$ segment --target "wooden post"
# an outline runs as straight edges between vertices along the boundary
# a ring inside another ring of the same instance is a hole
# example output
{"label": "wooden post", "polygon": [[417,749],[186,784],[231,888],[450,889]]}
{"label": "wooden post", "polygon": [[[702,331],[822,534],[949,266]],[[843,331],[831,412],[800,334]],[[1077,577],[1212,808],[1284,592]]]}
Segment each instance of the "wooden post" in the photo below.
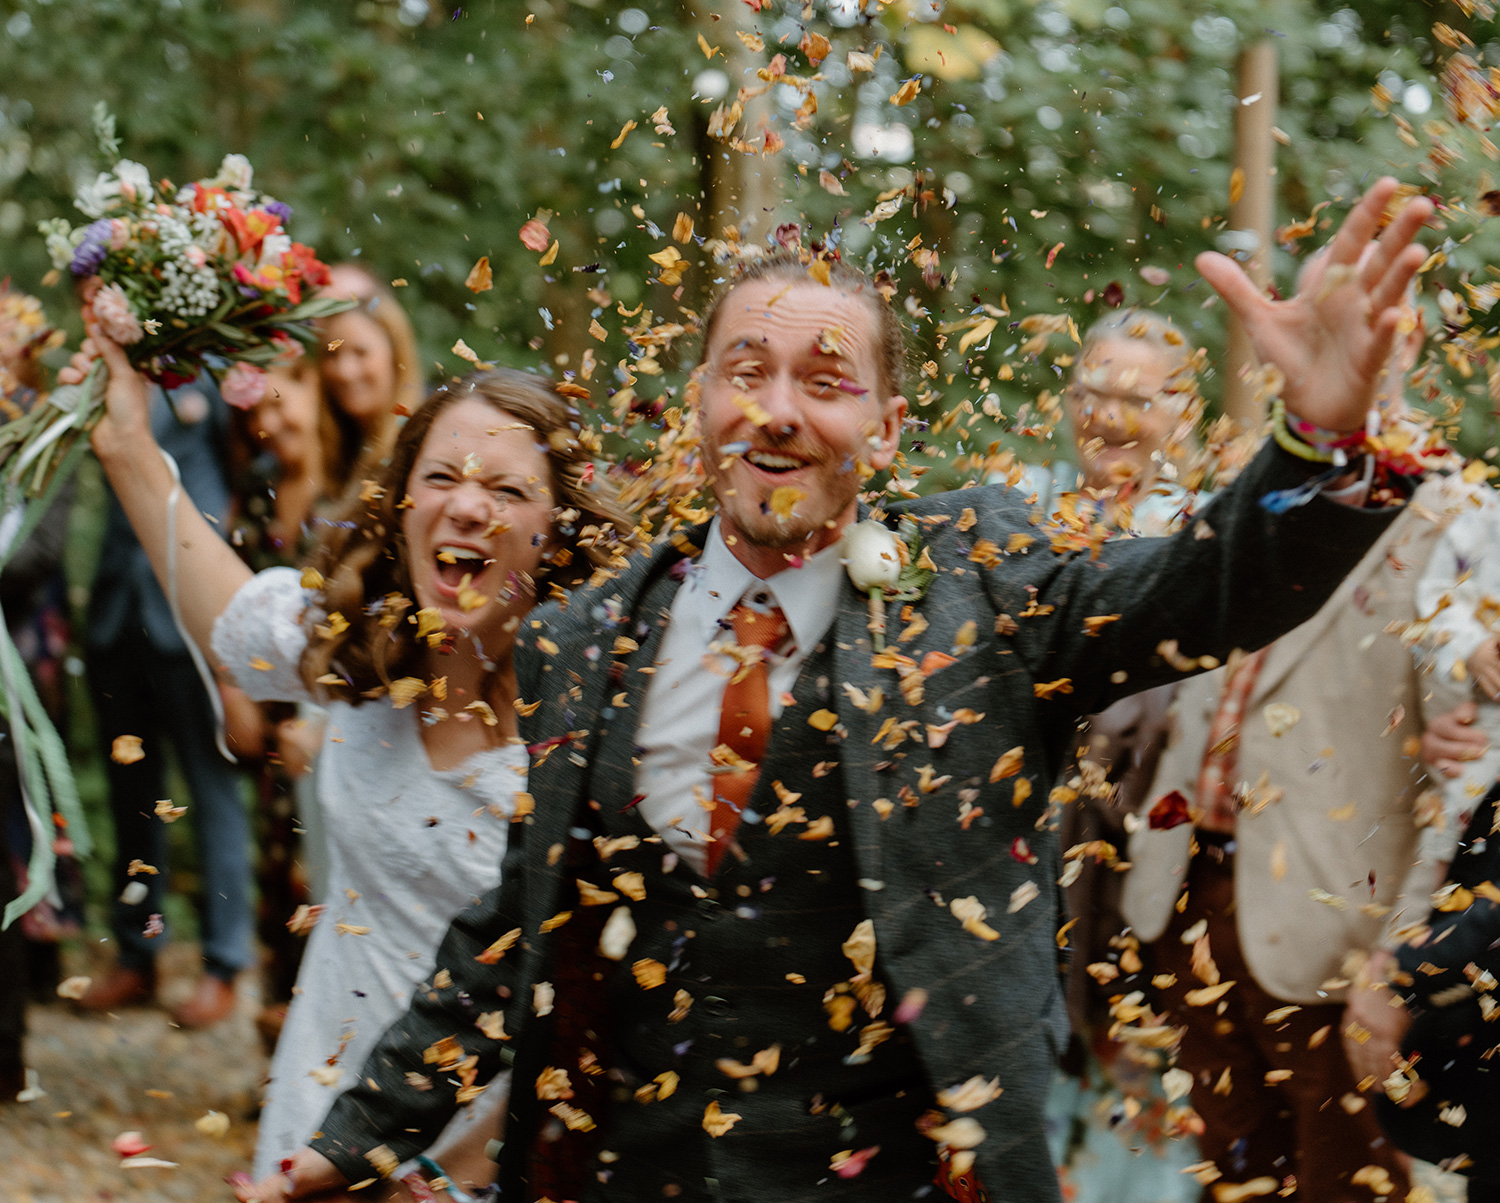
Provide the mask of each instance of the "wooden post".
{"label": "wooden post", "polygon": [[[1274,215],[1274,129],[1278,95],[1278,66],[1274,41],[1265,39],[1245,47],[1238,63],[1238,98],[1235,127],[1235,168],[1242,173],[1243,189],[1230,208],[1230,227],[1245,236],[1248,244],[1252,235],[1257,248],[1243,265],[1253,281],[1262,289],[1269,285]],[[1223,411],[1243,425],[1256,426],[1265,418],[1265,406],[1252,382],[1246,379],[1258,364],[1249,340],[1239,321],[1230,316],[1223,376]]]}
{"label": "wooden post", "polygon": [[[700,172],[703,196],[704,233],[717,237],[729,226],[737,227],[744,242],[759,241],[772,229],[772,209],[781,199],[782,155],[754,156],[731,148],[727,140],[711,139],[704,134],[698,142],[703,160]],[[764,65],[765,56],[753,54],[739,39],[737,32],[753,33],[757,30],[752,11],[744,5],[723,6],[728,10],[717,20],[712,6],[702,6],[693,14],[698,29],[709,43],[720,47],[720,54],[705,66],[721,65],[731,80],[723,104],[734,104],[740,89],[761,86],[755,69]],[[759,142],[773,110],[768,92],[746,101],[739,129],[746,141]]]}

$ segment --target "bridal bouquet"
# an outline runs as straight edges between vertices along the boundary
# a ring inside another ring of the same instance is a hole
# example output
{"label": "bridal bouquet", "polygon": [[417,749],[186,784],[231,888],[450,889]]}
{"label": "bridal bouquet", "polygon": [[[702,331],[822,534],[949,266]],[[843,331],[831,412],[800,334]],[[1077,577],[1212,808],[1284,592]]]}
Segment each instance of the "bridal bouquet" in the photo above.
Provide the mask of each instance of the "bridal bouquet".
{"label": "bridal bouquet", "polygon": [[[101,332],[122,346],[132,366],[167,390],[207,371],[217,376],[226,401],[248,409],[263,393],[263,366],[318,338],[311,322],[352,307],[355,302],[309,295],[330,278],[311,248],[293,241],[285,229],[290,207],[253,189],[251,164],[241,155],[227,155],[214,176],[179,187],[164,179],[153,181],[145,166],[120,157],[113,118],[101,103],[94,111],[95,130],[105,159],[115,165],[79,190],[74,203],[90,221],[79,227],[60,217],[40,224],[54,268],[88,284],[85,299]],[[86,435],[103,415],[107,371],[98,359],[82,381],[36,397],[26,409],[9,397],[0,408],[11,419],[0,426],[0,568],[24,542],[88,447]],[[47,894],[52,882],[50,827],[73,828],[82,839],[75,788],[63,745],[39,700],[4,623],[0,623],[0,709],[17,752],[24,804],[35,838],[27,888],[18,899],[4,900],[2,927]],[[184,634],[217,713],[218,691],[199,650]],[[168,594],[180,630],[174,579]]]}
{"label": "bridal bouquet", "polygon": [[[153,182],[146,167],[124,158],[77,192],[76,207],[92,221],[78,227],[59,217],[40,224],[54,268],[79,280],[98,279],[90,303],[99,328],[122,346],[134,367],[168,390],[207,370],[217,377],[226,400],[246,409],[260,399],[262,367],[290,351],[297,342],[312,345],[317,337],[311,321],[349,308],[354,302],[307,295],[328,281],[327,269],[310,248],[293,240],[286,231],[290,207],[252,188],[253,170],[244,155],[225,155],[216,175],[178,187],[164,179]],[[80,433],[88,431],[102,414],[105,373],[100,361],[81,384],[58,388],[29,414],[0,427],[0,476],[9,495],[39,496]],[[107,159],[119,155],[113,118],[101,107],[95,110],[95,128]]]}

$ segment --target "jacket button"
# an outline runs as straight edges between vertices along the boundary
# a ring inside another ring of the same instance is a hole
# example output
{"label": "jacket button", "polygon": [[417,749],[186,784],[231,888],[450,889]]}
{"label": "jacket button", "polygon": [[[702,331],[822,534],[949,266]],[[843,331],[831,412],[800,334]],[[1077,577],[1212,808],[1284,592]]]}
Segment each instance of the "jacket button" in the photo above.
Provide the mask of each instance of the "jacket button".
{"label": "jacket button", "polygon": [[729,1001],[719,996],[710,995],[703,998],[699,1004],[702,1010],[710,1016],[721,1017],[727,1016],[731,1012],[732,1007]]}

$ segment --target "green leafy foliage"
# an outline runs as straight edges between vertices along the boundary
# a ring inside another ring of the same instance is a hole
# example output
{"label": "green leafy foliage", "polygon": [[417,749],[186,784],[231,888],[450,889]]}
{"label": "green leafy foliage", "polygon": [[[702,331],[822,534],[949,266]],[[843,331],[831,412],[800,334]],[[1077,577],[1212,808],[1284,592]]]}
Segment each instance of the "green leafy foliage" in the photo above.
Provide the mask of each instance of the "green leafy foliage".
{"label": "green leafy foliage", "polygon": [[[894,269],[913,334],[917,418],[934,424],[910,458],[925,488],[962,480],[964,456],[1007,439],[1035,459],[1051,451],[1014,429],[1036,430],[1036,396],[1056,384],[1066,333],[1028,357],[1013,324],[1028,314],[1065,314],[1081,330],[1113,300],[1161,307],[1220,355],[1223,317],[1191,267],[1196,252],[1235,245],[1227,224],[1239,53],[1249,41],[1269,37],[1280,51],[1277,221],[1304,219],[1321,199],[1354,197],[1365,180],[1389,169],[1416,183],[1431,140],[1419,130],[1409,146],[1396,122],[1406,93],[1417,108],[1424,88],[1436,115],[1434,16],[1471,29],[1456,8],[1443,15],[1419,0],[1354,6],[1293,0],[1120,0],[908,0],[887,5],[842,2],[690,5],[664,0],[430,4],[417,0],[16,0],[0,31],[0,254],[5,272],[34,289],[47,269],[35,222],[68,211],[72,188],[98,168],[91,112],[101,99],[118,115],[122,152],[177,180],[206,175],[228,150],[249,155],[261,186],[294,206],[293,233],[330,261],[357,256],[396,286],[415,318],[432,378],[463,366],[447,350],[460,336],[485,359],[575,373],[591,349],[601,365],[590,386],[607,423],[606,393],[625,384],[635,354],[617,306],[680,322],[721,273],[700,243],[732,222],[758,240],[790,221],[856,260]],[[775,84],[733,135],[761,148],[766,119],[785,149],[754,156],[708,134],[711,116],[779,52],[790,76],[814,73],[800,45],[807,29],[830,39],[812,114],[796,115],[803,94]],[[664,349],[661,374],[635,376],[637,417],[674,402],[682,383],[681,351]],[[1447,282],[1484,270],[1494,241],[1455,241]],[[542,216],[559,254],[547,267],[516,236],[528,219]],[[1476,157],[1445,169],[1440,187],[1474,192],[1485,163]],[[1000,316],[993,334],[958,353],[959,330],[988,311]],[[646,257],[677,245],[690,265],[679,284]],[[463,282],[479,257],[489,257],[495,288],[473,294]],[[1390,85],[1397,101],[1384,115],[1369,100],[1377,79]],[[1288,287],[1297,263],[1278,249],[1275,278]],[[695,241],[672,241],[677,215],[693,219]],[[873,70],[850,73],[849,50],[875,55]],[[893,214],[861,224],[889,192]],[[915,76],[921,88],[907,104],[891,102]],[[1487,438],[1483,406],[1466,437]],[[761,36],[763,50],[747,50],[736,30]]]}

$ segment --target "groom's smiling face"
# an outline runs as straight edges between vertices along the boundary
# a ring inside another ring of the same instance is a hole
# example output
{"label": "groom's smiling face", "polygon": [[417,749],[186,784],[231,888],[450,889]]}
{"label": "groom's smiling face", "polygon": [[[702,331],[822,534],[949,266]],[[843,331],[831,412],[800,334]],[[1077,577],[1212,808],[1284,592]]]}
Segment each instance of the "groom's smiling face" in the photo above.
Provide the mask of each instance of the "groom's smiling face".
{"label": "groom's smiling face", "polygon": [[738,285],[719,305],[701,370],[701,415],[708,475],[716,493],[725,536],[737,553],[769,552],[765,567],[786,567],[785,554],[810,554],[836,541],[855,512],[855,501],[866,474],[857,464],[877,472],[890,465],[898,446],[905,398],[882,395],[872,300],[844,290],[808,281],[769,278]]}

